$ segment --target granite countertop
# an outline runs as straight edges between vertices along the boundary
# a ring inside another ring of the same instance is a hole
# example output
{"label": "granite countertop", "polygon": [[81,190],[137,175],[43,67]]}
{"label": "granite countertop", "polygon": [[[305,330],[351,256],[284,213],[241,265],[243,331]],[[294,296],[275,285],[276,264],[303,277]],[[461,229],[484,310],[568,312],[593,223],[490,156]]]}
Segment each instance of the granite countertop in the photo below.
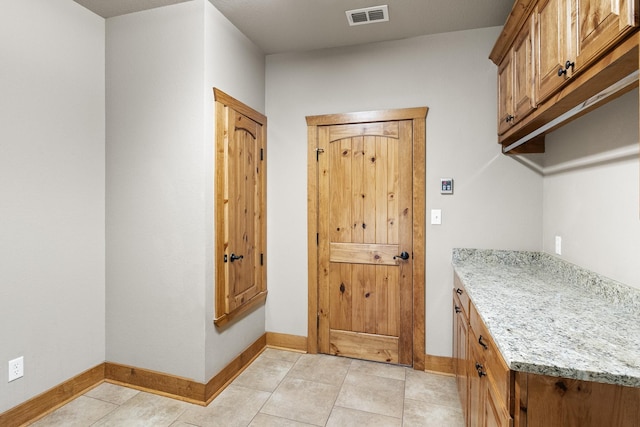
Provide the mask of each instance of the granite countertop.
{"label": "granite countertop", "polygon": [[576,266],[545,253],[531,252],[464,249],[453,249],[453,266],[510,369],[517,371],[635,387],[640,387],[640,291]]}

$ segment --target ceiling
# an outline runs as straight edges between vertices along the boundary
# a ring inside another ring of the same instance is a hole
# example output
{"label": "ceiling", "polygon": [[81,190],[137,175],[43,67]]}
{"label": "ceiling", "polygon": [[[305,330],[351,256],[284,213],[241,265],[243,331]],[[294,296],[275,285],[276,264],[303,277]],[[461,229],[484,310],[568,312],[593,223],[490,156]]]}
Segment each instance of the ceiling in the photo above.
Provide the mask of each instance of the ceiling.
{"label": "ceiling", "polygon": [[[337,47],[400,39],[422,35],[503,25],[513,5],[513,0],[208,0],[266,54]],[[106,18],[191,0],[73,0],[99,15]],[[382,5],[388,4],[390,21],[349,27],[345,13],[346,10]]]}

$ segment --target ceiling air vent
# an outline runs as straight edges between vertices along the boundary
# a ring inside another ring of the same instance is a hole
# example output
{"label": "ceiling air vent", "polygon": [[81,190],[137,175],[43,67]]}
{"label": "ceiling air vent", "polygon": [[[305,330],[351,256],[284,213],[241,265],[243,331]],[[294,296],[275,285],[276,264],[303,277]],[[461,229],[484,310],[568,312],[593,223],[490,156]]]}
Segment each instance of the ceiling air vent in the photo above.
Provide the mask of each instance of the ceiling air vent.
{"label": "ceiling air vent", "polygon": [[377,6],[365,8],[346,11],[347,18],[350,26],[389,21],[388,8],[387,4],[381,6]]}

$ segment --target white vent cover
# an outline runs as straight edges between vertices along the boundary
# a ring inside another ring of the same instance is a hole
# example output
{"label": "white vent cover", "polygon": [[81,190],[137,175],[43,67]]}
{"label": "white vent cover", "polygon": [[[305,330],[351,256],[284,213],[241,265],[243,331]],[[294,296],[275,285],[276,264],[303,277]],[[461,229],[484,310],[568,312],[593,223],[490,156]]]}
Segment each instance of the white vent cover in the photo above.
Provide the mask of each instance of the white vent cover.
{"label": "white vent cover", "polygon": [[388,5],[380,5],[382,6],[377,6],[346,11],[347,18],[350,26],[381,22],[389,21],[388,9]]}

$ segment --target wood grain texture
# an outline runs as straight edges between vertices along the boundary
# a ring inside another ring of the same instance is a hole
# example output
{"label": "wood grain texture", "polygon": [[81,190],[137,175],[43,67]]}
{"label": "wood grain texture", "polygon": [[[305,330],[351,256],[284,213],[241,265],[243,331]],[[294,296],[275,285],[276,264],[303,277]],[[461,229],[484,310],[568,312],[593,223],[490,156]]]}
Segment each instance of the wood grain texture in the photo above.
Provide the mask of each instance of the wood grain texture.
{"label": "wood grain texture", "polygon": [[607,384],[530,374],[517,374],[526,376],[526,388],[527,402],[526,409],[527,427],[564,427],[568,426],[585,427],[637,427],[640,419],[640,388],[625,387],[618,385]]}
{"label": "wood grain texture", "polygon": [[[505,146],[511,144],[571,109],[637,70],[639,57],[638,49],[640,33],[635,33],[604,56],[599,61],[568,81],[566,85],[552,96],[546,102],[542,103],[529,115],[528,119],[516,124],[503,135],[499,137],[499,142]],[[613,96],[602,100],[585,109],[569,120],[547,131],[549,133],[561,126],[570,122],[600,106],[635,88],[638,84],[629,86],[626,90],[619,92]]]}
{"label": "wood grain texture", "polygon": [[[337,272],[329,268],[330,239],[321,239],[316,243],[317,235],[334,233],[334,236],[347,236],[347,230],[330,226],[329,215],[318,215],[318,207],[332,200],[350,200],[350,222],[340,220],[348,226],[351,243],[371,243],[382,237],[378,224],[385,224],[384,242],[395,242],[398,237],[388,230],[399,226],[399,220],[403,211],[395,189],[400,183],[385,177],[384,184],[376,172],[379,156],[389,156],[389,149],[383,150],[379,136],[364,136],[352,127],[344,131],[334,131],[335,135],[348,136],[352,139],[349,146],[342,145],[332,154],[329,149],[330,132],[325,125],[359,123],[378,120],[409,119],[408,130],[417,138],[407,163],[392,164],[391,170],[409,169],[412,183],[408,199],[412,209],[418,204],[418,213],[409,218],[412,242],[414,246],[411,263],[420,265],[405,272],[414,285],[409,288],[409,304],[412,308],[404,319],[410,337],[404,344],[410,348],[408,365],[413,363],[416,369],[424,370],[424,240],[425,142],[426,106],[412,109],[317,116],[307,116],[308,132],[308,231],[309,267],[308,351],[328,352],[330,312],[322,307],[329,307],[331,299],[338,301],[345,296],[339,296],[339,285],[333,294],[320,292],[323,281],[337,280]],[[389,281],[389,274],[363,264],[354,265],[348,271],[342,272],[344,279],[337,285],[344,284],[344,293],[349,292],[352,306],[350,322],[354,331],[374,332],[380,328],[402,329],[402,318],[399,323],[387,320],[380,322],[375,319],[376,307],[384,305],[384,311],[400,303],[393,298],[387,298],[372,304],[373,299],[363,296],[378,291]],[[318,189],[324,181],[326,186],[331,181],[328,175],[331,158],[338,162],[342,157],[350,159],[350,168],[341,179],[348,181],[348,190],[339,194],[323,195]],[[378,182],[384,190],[382,198],[386,206],[384,219],[375,212]],[[365,176],[360,182],[353,177],[359,175]],[[410,163],[412,168],[400,167]],[[398,155],[391,149],[391,157]],[[323,266],[323,252],[327,261]],[[315,153],[319,147],[321,154]],[[399,270],[398,277],[404,274]],[[341,218],[337,212],[335,218]],[[416,346],[422,350],[416,352]]]}
{"label": "wood grain texture", "polygon": [[0,414],[0,426],[7,427],[16,427],[40,418],[58,408],[99,384],[105,379],[105,364],[100,364],[39,395]]}
{"label": "wood grain texture", "polygon": [[390,337],[346,331],[332,330],[330,333],[331,349],[330,353],[336,355],[389,363],[398,363],[398,339],[395,337]]}
{"label": "wood grain texture", "polygon": [[336,243],[330,242],[330,261],[338,263],[372,264],[385,265],[398,265],[400,261],[394,258],[400,253],[397,244],[382,244],[360,243]]}
{"label": "wood grain texture", "polygon": [[433,372],[443,374],[452,375],[455,373],[454,362],[453,358],[442,356],[438,356],[426,354],[425,357],[425,371],[429,372]]}
{"label": "wood grain texture", "polygon": [[266,332],[266,342],[268,347],[290,350],[300,352],[307,352],[307,337],[288,334],[279,333],[271,332]]}
{"label": "wood grain texture", "polygon": [[499,65],[507,54],[511,46],[516,35],[524,24],[531,13],[537,1],[538,0],[516,0],[508,17],[505,23],[502,31],[493,47],[489,57],[496,65]]}
{"label": "wood grain texture", "polygon": [[216,99],[215,166],[215,199],[214,217],[216,237],[214,262],[216,269],[215,300],[215,326],[222,326],[246,313],[259,304],[264,303],[267,294],[266,277],[266,117],[220,91],[214,88],[214,95]]}

